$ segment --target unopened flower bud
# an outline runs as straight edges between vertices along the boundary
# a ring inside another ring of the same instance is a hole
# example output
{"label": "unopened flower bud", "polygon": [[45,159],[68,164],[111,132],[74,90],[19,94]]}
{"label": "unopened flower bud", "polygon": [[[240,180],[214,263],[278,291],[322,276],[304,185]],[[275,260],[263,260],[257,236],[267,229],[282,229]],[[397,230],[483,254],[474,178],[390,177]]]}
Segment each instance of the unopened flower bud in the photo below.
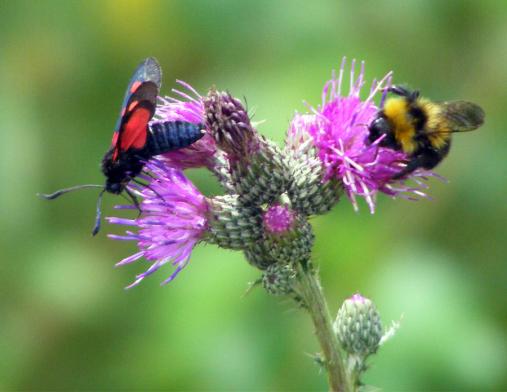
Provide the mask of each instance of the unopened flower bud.
{"label": "unopened flower bud", "polygon": [[262,280],[263,287],[272,295],[286,295],[292,292],[296,279],[296,272],[294,268],[291,264],[276,263],[269,266],[263,273]]}
{"label": "unopened flower bud", "polygon": [[[287,164],[287,160],[279,148],[273,143],[260,136],[251,123],[246,110],[239,100],[227,93],[211,89],[208,95],[204,100],[206,127],[216,142],[218,146],[226,155],[229,164],[230,182],[226,183],[226,188],[231,184],[243,203],[259,206],[273,201],[280,195],[285,192],[291,179],[291,174]],[[221,174],[221,179],[226,178]]]}
{"label": "unopened flower bud", "polygon": [[335,321],[333,327],[344,350],[351,354],[357,354],[365,357],[376,352],[378,348],[383,332],[379,314],[373,302],[359,294],[355,294],[344,302],[339,310]]}
{"label": "unopened flower bud", "polygon": [[263,215],[264,235],[263,239],[265,248],[267,249],[271,257],[279,262],[286,263],[309,259],[314,240],[314,235],[310,223],[302,216],[285,205],[275,204],[268,208]]}
{"label": "unopened flower bud", "polygon": [[236,191],[245,204],[260,205],[273,202],[282,194],[286,191],[292,179],[292,176],[285,156],[276,144],[265,139],[261,138],[258,145],[258,150],[250,156],[246,156],[236,162],[231,162],[231,177]]}
{"label": "unopened flower bud", "polygon": [[314,215],[323,214],[329,211],[338,201],[343,192],[343,185],[341,181],[333,178],[326,180],[324,179],[325,171],[320,161],[316,158],[309,156],[302,156],[291,160],[291,167],[293,174],[293,180],[288,191],[294,209],[305,215]]}
{"label": "unopened flower bud", "polygon": [[237,196],[227,195],[223,196],[218,196],[208,200],[210,208],[208,222],[208,234],[206,238],[207,242],[214,243],[224,248],[237,249],[245,249],[261,238],[262,234],[261,212],[258,208],[245,206],[239,202]]}
{"label": "unopened flower bud", "polygon": [[262,239],[261,240],[252,244],[252,245],[243,251],[247,260],[251,265],[261,270],[266,270],[270,265],[274,264],[278,261],[270,255],[265,243]]}
{"label": "unopened flower bud", "polygon": [[286,153],[290,160],[290,167],[293,174],[293,179],[288,190],[288,194],[292,202],[293,208],[304,215],[312,215],[323,214],[329,211],[338,201],[343,191],[343,185],[341,181],[334,178],[327,179],[325,168],[321,161],[318,157],[313,138],[309,133],[307,129],[315,120],[315,115],[308,114],[304,115],[296,114],[289,128],[286,140]]}
{"label": "unopened flower bud", "polygon": [[219,91],[213,88],[209,92],[208,96],[204,98],[204,105],[207,128],[215,140],[220,149],[227,153],[230,159],[237,160],[250,155],[257,149],[257,141],[258,135],[252,126],[247,112],[240,101],[228,93]]}

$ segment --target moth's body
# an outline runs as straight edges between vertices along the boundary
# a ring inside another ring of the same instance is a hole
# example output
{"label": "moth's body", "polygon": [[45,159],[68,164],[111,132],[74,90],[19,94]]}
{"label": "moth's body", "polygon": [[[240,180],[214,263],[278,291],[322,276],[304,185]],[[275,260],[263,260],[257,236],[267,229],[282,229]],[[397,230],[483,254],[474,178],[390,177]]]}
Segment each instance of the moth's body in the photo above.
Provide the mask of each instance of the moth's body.
{"label": "moth's body", "polygon": [[404,152],[409,158],[407,165],[402,171],[394,176],[395,179],[400,178],[421,167],[425,169],[431,169],[438,165],[445,157],[450,149],[452,132],[470,131],[482,125],[484,118],[484,113],[480,107],[475,104],[466,101],[434,102],[419,96],[419,91],[410,91],[402,87],[392,86],[389,91],[399,96],[388,98],[382,108],[369,126],[369,142],[372,143],[381,137],[380,146]]}
{"label": "moth's body", "polygon": [[150,158],[145,154],[144,149],[129,150],[129,152],[121,151],[117,154],[116,159],[112,159],[115,151],[112,147],[105,155],[102,161],[102,172],[106,178],[105,187],[106,191],[113,194],[119,194],[123,192],[130,181],[141,173],[144,167],[145,163],[144,159]]}

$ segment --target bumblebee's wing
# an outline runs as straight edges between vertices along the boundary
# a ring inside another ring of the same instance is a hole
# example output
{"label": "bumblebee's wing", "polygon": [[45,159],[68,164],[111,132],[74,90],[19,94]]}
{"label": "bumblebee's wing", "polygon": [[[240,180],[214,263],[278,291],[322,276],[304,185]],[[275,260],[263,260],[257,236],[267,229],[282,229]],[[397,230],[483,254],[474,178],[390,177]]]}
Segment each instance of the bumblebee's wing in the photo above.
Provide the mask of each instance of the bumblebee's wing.
{"label": "bumblebee's wing", "polygon": [[452,101],[448,102],[439,103],[442,109],[442,114],[446,120],[451,131],[452,132],[463,132],[475,130],[483,124],[485,115],[483,109],[477,105],[473,103],[465,101]]}

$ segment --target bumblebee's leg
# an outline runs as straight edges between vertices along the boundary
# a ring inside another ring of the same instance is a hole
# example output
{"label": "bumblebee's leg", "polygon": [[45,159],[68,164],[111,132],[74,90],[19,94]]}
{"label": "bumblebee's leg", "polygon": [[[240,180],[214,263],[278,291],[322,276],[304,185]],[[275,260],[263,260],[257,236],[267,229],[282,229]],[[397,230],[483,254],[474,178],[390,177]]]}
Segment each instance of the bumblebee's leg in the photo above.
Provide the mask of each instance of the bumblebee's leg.
{"label": "bumblebee's leg", "polygon": [[421,167],[428,170],[432,169],[438,165],[448,153],[450,148],[450,140],[447,144],[438,149],[436,149],[430,146],[427,146],[423,149],[422,149],[418,155]]}
{"label": "bumblebee's leg", "polygon": [[411,93],[409,90],[402,86],[394,85],[393,85],[388,88],[388,92],[404,97],[408,97]]}
{"label": "bumblebee's leg", "polygon": [[394,176],[393,175],[393,179],[399,179],[403,177],[421,167],[428,170],[432,169],[440,163],[450,149],[446,148],[439,150],[429,148],[426,149],[422,150],[420,154],[414,157],[410,160],[405,168],[399,173]]}
{"label": "bumblebee's leg", "polygon": [[392,179],[397,180],[402,178],[416,170],[417,168],[422,167],[422,160],[421,156],[417,156],[419,157],[415,157],[406,164],[408,165],[404,168],[397,174],[392,177]]}
{"label": "bumblebee's leg", "polygon": [[415,101],[419,96],[420,94],[418,90],[411,91],[403,86],[393,85],[388,88],[388,91],[392,93],[406,98],[411,102]]}

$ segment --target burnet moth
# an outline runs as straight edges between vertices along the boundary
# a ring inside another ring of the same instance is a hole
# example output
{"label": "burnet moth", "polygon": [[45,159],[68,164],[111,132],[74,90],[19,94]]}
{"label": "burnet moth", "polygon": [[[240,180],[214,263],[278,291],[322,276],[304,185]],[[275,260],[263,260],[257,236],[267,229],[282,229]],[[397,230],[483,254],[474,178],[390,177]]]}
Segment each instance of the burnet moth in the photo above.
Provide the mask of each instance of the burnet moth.
{"label": "burnet moth", "polygon": [[121,112],[116,124],[111,146],[102,159],[102,172],[106,178],[105,185],[88,184],[76,186],[59,190],[51,194],[38,194],[43,198],[51,200],[71,191],[87,188],[102,188],[97,200],[96,217],[92,235],[96,235],[100,231],[101,215],[101,203],[104,192],[115,194],[121,194],[124,190],[140,211],[139,202],[133,193],[126,187],[130,181],[146,186],[136,178],[142,171],[147,160],[154,156],[189,146],[203,136],[203,125],[179,121],[172,121],[149,124],[155,112],[157,99],[161,85],[161,68],[156,58],[148,57],[136,69],[127,88],[123,102]]}

